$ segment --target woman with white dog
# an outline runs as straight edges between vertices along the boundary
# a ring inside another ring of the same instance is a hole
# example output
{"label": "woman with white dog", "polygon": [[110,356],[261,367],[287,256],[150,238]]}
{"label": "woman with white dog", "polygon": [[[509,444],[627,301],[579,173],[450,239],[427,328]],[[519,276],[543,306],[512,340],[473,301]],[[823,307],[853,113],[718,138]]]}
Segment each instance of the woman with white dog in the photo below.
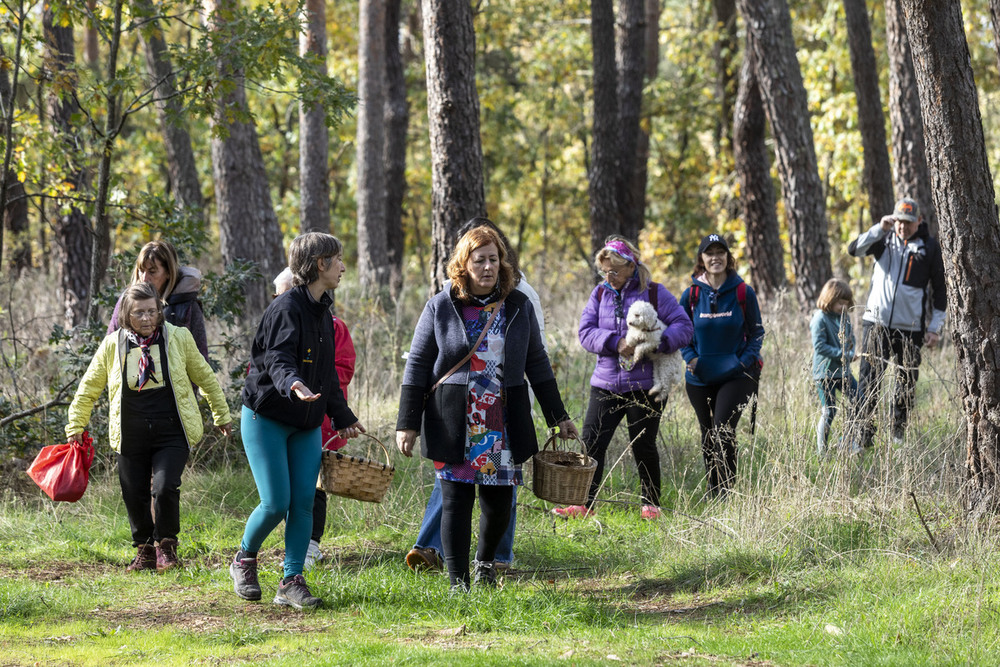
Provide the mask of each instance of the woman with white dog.
{"label": "woman with white dog", "polygon": [[588,454],[598,462],[586,505],[555,508],[552,512],[565,518],[593,516],[595,498],[602,481],[606,452],[614,433],[623,417],[627,419],[628,433],[641,484],[641,518],[654,519],[659,516],[660,468],[656,439],[666,393],[651,394],[654,384],[653,362],[648,358],[633,361],[634,346],[626,340],[628,329],[626,316],[634,302],[645,301],[652,304],[662,327],[657,353],[673,353],[690,342],[693,330],[690,319],[666,287],[651,281],[650,271],[642,262],[635,246],[621,236],[614,235],[607,238],[605,245],[595,256],[595,266],[604,279],[592,292],[582,312],[579,328],[579,339],[584,349],[598,356],[592,377],[590,397],[583,427],[583,438]]}
{"label": "woman with white dog", "polygon": [[737,462],[736,428],[744,409],[756,396],[762,363],[760,352],[764,331],[755,291],[736,272],[735,260],[725,239],[717,234],[710,234],[700,241],[691,284],[681,296],[681,306],[693,321],[694,337],[681,351],[687,365],[686,390],[699,422],[709,496],[727,495],[735,481]]}

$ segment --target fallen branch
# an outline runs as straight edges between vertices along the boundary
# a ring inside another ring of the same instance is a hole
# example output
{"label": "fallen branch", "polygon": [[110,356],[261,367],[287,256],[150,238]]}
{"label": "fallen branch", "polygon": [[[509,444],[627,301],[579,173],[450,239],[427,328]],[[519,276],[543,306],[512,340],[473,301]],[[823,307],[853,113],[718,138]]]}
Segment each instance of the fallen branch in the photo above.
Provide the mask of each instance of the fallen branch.
{"label": "fallen branch", "polygon": [[923,516],[914,492],[910,490],[910,495],[914,504],[919,518],[930,540],[936,551],[940,554],[941,550],[936,541]]}

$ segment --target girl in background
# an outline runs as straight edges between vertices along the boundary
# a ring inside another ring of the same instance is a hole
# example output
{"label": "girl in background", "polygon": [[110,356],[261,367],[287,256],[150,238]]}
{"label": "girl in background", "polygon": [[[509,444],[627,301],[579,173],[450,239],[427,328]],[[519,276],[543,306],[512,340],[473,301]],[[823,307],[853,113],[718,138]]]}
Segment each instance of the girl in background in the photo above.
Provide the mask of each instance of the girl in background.
{"label": "girl in background", "polygon": [[813,349],[813,363],[812,374],[817,386],[822,411],[817,424],[817,448],[820,455],[824,454],[827,448],[830,427],[837,412],[836,400],[838,391],[844,392],[849,400],[857,393],[857,382],[851,373],[850,364],[855,357],[855,340],[848,311],[854,304],[853,295],[848,283],[832,278],[823,287],[817,301],[817,309],[812,316],[810,327]]}

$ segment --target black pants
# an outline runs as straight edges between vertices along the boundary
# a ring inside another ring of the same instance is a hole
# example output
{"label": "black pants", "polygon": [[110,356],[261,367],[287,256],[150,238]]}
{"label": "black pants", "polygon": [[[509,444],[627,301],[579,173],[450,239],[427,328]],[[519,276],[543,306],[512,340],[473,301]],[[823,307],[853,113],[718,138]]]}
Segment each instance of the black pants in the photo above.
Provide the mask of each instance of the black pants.
{"label": "black pants", "polygon": [[627,420],[627,424],[632,453],[637,465],[640,479],[642,503],[659,506],[661,475],[656,439],[664,403],[652,399],[647,391],[638,391],[618,394],[591,386],[590,398],[586,415],[584,420],[582,437],[589,455],[596,460],[597,466],[588,497],[587,505],[592,507],[603,476],[606,453],[614,433],[624,416]]}
{"label": "black pants", "polygon": [[189,455],[189,449],[178,417],[150,418],[123,415],[121,452],[118,456],[118,468],[123,500],[128,514],[134,547],[166,539],[176,539],[179,532],[179,490],[182,474]]}
{"label": "black pants", "polygon": [[896,390],[893,399],[893,424],[894,434],[901,434],[905,428],[909,413],[914,403],[915,388],[918,378],[924,334],[919,331],[907,331],[892,329],[865,321],[863,327],[862,355],[859,367],[859,382],[855,408],[852,414],[852,423],[857,432],[856,442],[863,446],[871,446],[875,431],[875,415],[882,384],[888,362],[893,360],[896,365]]}
{"label": "black pants", "polygon": [[698,420],[701,432],[701,441],[709,494],[714,496],[728,492],[735,481],[737,466],[737,452],[736,429],[745,407],[758,392],[759,374],[746,374],[719,384],[699,386],[686,383],[686,390]]}
{"label": "black pants", "polygon": [[325,529],[327,506],[327,494],[321,489],[317,488],[315,492],[313,507],[313,526],[311,540],[320,542],[324,533]]}
{"label": "black pants", "polygon": [[452,585],[459,582],[470,583],[469,554],[471,547],[471,520],[477,487],[479,491],[480,510],[479,535],[476,560],[487,562],[494,560],[497,548],[509,524],[513,486],[493,486],[441,480],[442,500],[441,536],[443,553]]}

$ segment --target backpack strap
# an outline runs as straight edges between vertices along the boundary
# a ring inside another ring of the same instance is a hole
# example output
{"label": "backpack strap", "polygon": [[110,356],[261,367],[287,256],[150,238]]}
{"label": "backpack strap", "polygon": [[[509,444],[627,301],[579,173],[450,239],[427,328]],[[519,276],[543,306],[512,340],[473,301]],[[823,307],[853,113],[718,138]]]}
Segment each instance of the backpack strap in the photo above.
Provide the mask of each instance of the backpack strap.
{"label": "backpack strap", "polygon": [[694,313],[699,297],[699,286],[696,284],[692,284],[689,291],[689,315],[693,322],[694,319]]}

